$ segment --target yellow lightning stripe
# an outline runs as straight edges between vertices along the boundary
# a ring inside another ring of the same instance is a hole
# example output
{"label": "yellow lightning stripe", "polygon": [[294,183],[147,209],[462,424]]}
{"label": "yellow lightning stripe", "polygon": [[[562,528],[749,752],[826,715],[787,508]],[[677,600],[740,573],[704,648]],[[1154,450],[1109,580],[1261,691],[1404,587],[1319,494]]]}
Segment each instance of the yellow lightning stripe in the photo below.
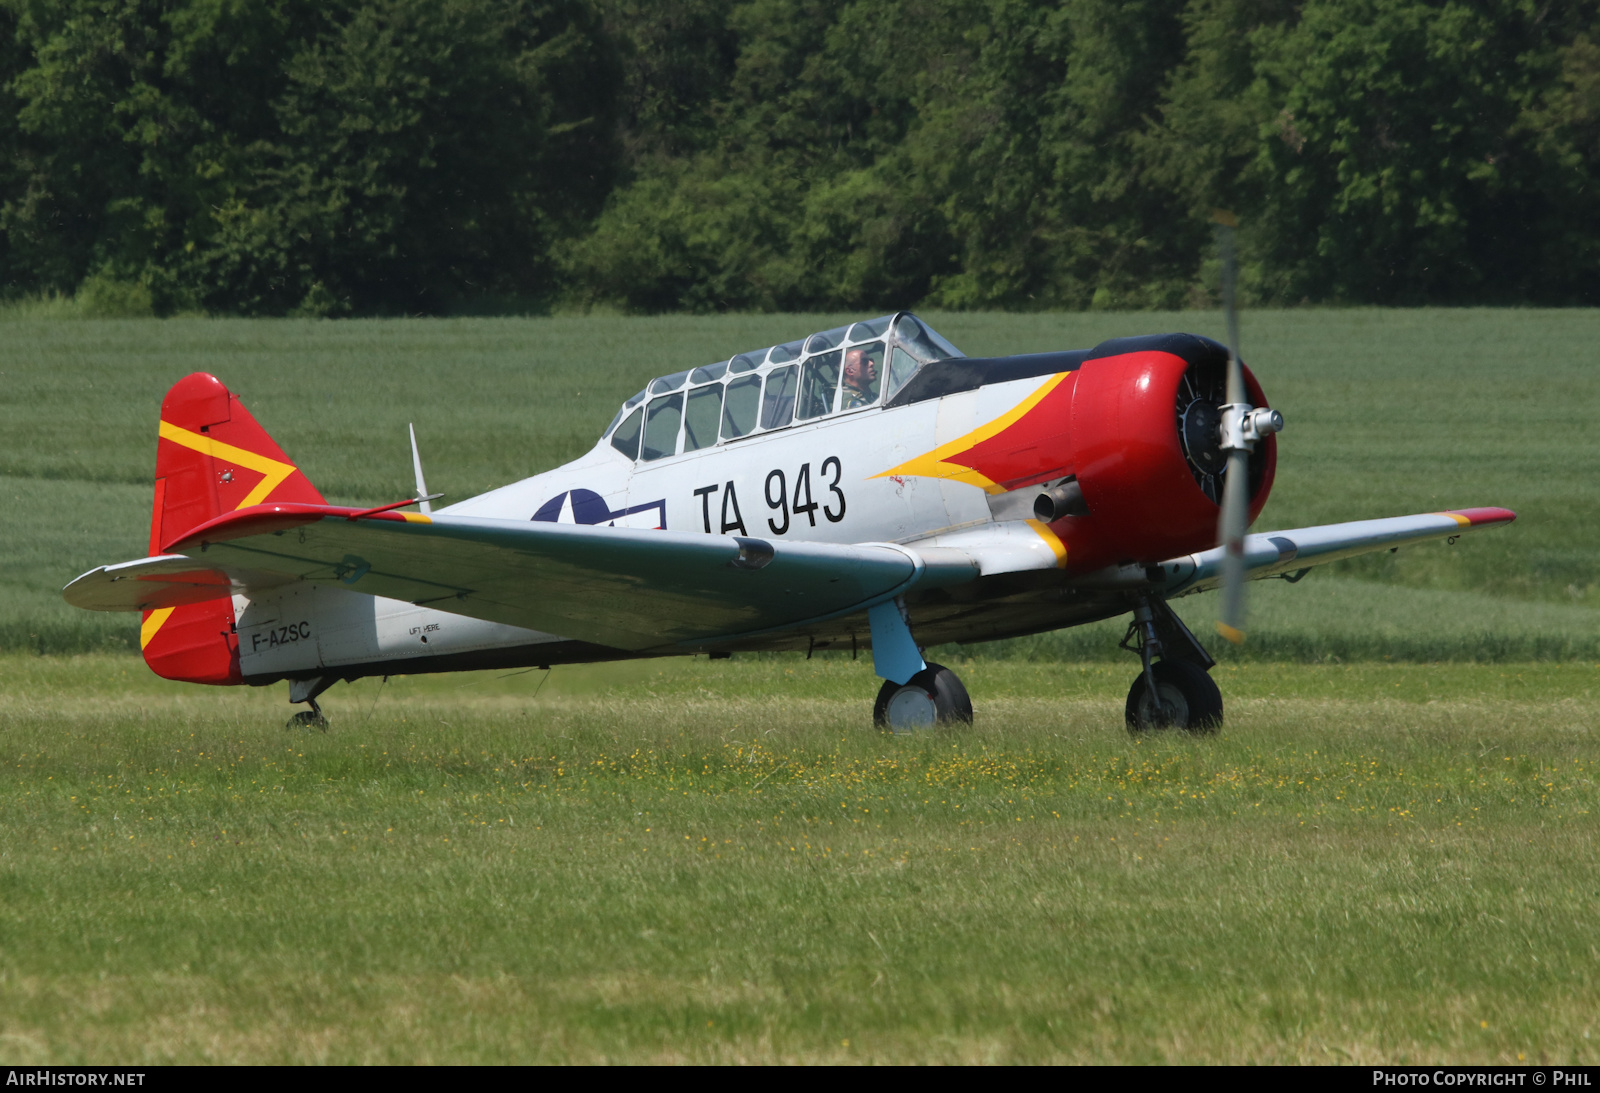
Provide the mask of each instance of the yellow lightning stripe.
{"label": "yellow lightning stripe", "polygon": [[1065,544],[1044,522],[1034,519],[1029,519],[1025,522],[1051,548],[1055,555],[1057,568],[1065,568],[1068,558],[1068,552]]}
{"label": "yellow lightning stripe", "polygon": [[[208,436],[190,431],[161,420],[159,426],[159,437],[212,457],[225,460],[262,474],[263,478],[235,508],[240,509],[260,503],[297,468],[291,465],[215,440]],[[142,624],[140,633],[141,649],[146,647],[173,612],[174,608],[164,608],[152,612]]]}
{"label": "yellow lightning stripe", "polygon": [[990,493],[1002,493],[1005,489],[977,471],[962,465],[954,459],[969,449],[999,434],[1022,418],[1071,373],[1060,373],[1052,378],[1008,412],[949,443],[872,477],[909,476],[943,478],[978,486]]}
{"label": "yellow lightning stripe", "polygon": [[280,462],[178,427],[163,420],[159,424],[160,437],[212,457],[235,463],[263,475],[262,481],[236,506],[236,510],[259,504],[296,469],[292,464]]}
{"label": "yellow lightning stripe", "polygon": [[1436,513],[1436,515],[1446,516],[1456,521],[1459,526],[1466,527],[1471,526],[1471,519],[1456,513],[1447,511]]}
{"label": "yellow lightning stripe", "polygon": [[141,649],[146,648],[157,632],[176,609],[171,607],[153,610],[141,625],[140,634]]}
{"label": "yellow lightning stripe", "polygon": [[432,524],[430,515],[419,513],[407,513],[401,512],[400,515],[409,523]]}

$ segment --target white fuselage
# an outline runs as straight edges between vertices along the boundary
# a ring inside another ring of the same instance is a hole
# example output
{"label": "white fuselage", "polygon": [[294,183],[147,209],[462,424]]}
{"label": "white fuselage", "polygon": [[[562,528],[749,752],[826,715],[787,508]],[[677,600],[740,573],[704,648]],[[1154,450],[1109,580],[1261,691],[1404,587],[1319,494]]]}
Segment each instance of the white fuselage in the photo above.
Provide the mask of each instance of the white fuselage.
{"label": "white fuselage", "polygon": [[[976,486],[933,477],[880,477],[883,472],[938,447],[1005,413],[1050,379],[1040,377],[997,384],[895,408],[875,406],[646,461],[631,460],[603,440],[582,457],[568,464],[441,509],[440,514],[528,520],[538,519],[833,543],[910,542],[990,523],[998,500]],[[247,679],[392,662],[423,672],[441,656],[563,642],[562,637],[343,590],[298,583],[235,605],[242,672]]]}

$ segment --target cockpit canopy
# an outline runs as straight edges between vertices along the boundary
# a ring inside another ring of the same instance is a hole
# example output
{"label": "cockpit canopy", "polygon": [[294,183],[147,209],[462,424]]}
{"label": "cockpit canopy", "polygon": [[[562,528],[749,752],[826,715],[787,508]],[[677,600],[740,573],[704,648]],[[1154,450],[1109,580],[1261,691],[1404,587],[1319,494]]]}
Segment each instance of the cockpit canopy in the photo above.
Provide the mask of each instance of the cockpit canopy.
{"label": "cockpit canopy", "polygon": [[606,431],[612,446],[632,459],[648,461],[733,441],[747,436],[871,408],[887,402],[927,363],[965,355],[911,313],[902,312],[817,333],[788,343],[738,354],[727,360],[657,378],[626,402]]}

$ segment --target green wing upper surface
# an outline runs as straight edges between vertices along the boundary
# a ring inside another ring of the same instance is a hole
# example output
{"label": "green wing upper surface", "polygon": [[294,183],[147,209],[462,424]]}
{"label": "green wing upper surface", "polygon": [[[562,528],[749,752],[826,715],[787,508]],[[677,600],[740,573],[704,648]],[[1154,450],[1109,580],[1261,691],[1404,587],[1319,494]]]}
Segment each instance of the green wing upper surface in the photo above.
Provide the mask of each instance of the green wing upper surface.
{"label": "green wing upper surface", "polygon": [[264,505],[221,516],[169,546],[170,555],[89,572],[66,588],[68,602],[99,609],[148,609],[201,596],[207,572],[218,574],[215,594],[247,593],[255,585],[302,579],[632,651],[683,645],[775,629],[864,609],[925,580],[947,583],[974,578],[977,569],[958,556],[930,565],[913,551],[887,544],[835,545],[596,526],[392,513],[360,516],[328,506]]}

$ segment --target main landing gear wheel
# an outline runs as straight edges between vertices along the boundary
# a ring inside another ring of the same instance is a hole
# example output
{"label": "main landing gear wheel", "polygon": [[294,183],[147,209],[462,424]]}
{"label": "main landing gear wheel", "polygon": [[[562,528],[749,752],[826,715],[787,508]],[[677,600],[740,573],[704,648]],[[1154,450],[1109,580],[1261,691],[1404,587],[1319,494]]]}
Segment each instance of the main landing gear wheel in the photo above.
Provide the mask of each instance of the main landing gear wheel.
{"label": "main landing gear wheel", "polygon": [[1157,695],[1152,696],[1143,672],[1136,678],[1127,696],[1126,721],[1129,732],[1138,733],[1159,728],[1175,728],[1197,734],[1215,733],[1221,727],[1223,712],[1222,698],[1219,689],[1208,673],[1197,665],[1184,660],[1166,659],[1153,664]]}
{"label": "main landing gear wheel", "polygon": [[973,708],[965,687],[952,671],[939,664],[929,664],[904,684],[885,681],[875,701],[873,719],[875,725],[882,730],[898,734],[959,725],[970,725],[973,719]]}

